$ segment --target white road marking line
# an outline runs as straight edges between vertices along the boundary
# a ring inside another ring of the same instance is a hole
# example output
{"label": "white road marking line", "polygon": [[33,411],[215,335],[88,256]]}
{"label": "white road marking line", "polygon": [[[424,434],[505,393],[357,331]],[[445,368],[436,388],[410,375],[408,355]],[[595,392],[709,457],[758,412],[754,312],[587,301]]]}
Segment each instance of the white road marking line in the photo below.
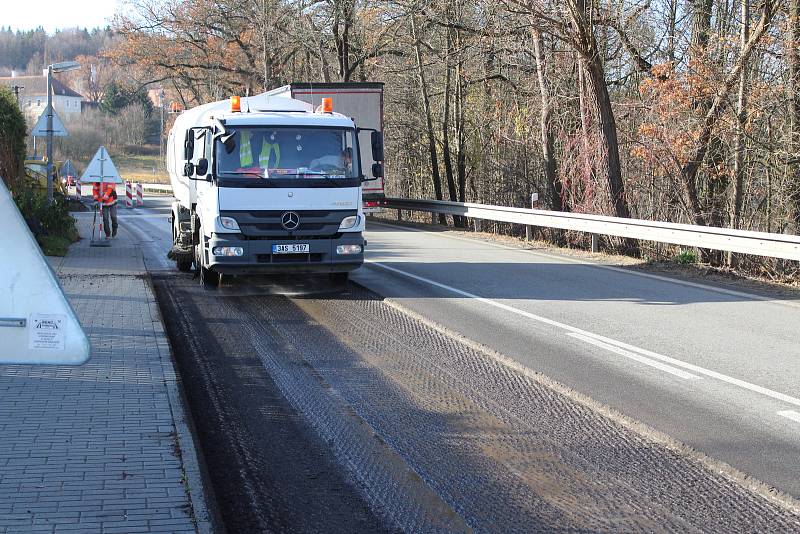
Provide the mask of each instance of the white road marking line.
{"label": "white road marking line", "polygon": [[570,332],[567,335],[625,357],[685,379],[700,379],[700,377],[677,368],[654,360],[627,350],[622,349],[615,346],[595,339],[591,337],[580,334]]}
{"label": "white road marking line", "polygon": [[778,411],[777,414],[781,416],[789,419],[796,422],[800,423],[800,412],[792,410],[785,410],[783,411]]}
{"label": "white road marking line", "polygon": [[544,317],[465,291],[372,260],[368,260],[364,263],[384,269],[477,301],[527,318],[551,326],[588,337],[629,351],[638,353],[699,374],[704,375],[789,404],[800,407],[800,398],[793,397],[785,394],[689,363],[596,334]]}

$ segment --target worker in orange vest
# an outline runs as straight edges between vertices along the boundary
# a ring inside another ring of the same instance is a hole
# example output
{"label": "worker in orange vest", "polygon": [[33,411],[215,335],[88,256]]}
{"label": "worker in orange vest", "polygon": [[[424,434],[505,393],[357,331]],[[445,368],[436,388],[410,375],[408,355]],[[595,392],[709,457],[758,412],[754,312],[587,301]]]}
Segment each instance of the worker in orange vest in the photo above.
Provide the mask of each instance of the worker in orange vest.
{"label": "worker in orange vest", "polygon": [[118,198],[114,184],[103,184],[102,189],[100,182],[93,185],[93,199],[102,206],[103,225],[106,238],[116,238],[118,228],[117,207],[117,200]]}

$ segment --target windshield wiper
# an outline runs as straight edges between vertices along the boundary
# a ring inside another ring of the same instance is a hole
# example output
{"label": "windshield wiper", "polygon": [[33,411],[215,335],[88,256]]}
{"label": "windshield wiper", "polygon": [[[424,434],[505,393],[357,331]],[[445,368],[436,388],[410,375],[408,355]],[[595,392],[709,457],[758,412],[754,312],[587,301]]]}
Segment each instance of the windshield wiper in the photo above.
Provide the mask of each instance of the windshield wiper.
{"label": "windshield wiper", "polygon": [[310,176],[322,178],[328,182],[338,187],[342,187],[341,181],[346,180],[346,177],[335,179],[330,176],[330,174],[323,171],[306,170],[302,172],[286,174],[281,176]]}
{"label": "windshield wiper", "polygon": [[251,171],[229,171],[224,173],[226,175],[245,176],[249,176],[261,178],[264,178],[263,173],[259,172]]}

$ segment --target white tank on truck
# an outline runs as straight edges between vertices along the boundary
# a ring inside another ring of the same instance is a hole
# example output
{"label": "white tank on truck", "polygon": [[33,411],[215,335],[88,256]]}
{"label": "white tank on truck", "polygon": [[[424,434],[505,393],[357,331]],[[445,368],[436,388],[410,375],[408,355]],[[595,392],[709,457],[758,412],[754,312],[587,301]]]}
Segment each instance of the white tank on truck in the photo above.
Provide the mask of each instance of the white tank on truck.
{"label": "white tank on truck", "polygon": [[299,100],[266,93],[251,97],[238,97],[198,106],[178,115],[168,137],[166,162],[176,201],[172,205],[173,245],[168,255],[182,272],[196,268],[204,285],[217,285],[223,276],[271,273],[326,273],[336,282],[345,282],[349,273],[363,264],[365,242],[362,235],[365,223],[362,201],[362,184],[383,176],[383,135],[377,128],[361,127],[357,120],[336,110],[336,100],[328,96],[316,106]]}

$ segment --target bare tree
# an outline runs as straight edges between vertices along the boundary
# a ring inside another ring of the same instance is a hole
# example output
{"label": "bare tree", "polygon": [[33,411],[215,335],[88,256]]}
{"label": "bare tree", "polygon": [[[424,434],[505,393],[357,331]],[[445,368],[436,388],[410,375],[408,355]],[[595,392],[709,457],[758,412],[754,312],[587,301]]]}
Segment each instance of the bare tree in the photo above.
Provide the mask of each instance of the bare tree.
{"label": "bare tree", "polygon": [[[442,200],[442,190],[435,136],[431,109],[430,100],[421,49],[421,42],[417,27],[416,16],[413,12],[409,18],[411,31],[411,36],[414,41],[414,48],[416,60],[418,81],[424,110],[427,130],[429,154],[431,166],[431,173],[434,189],[436,200]],[[439,214],[439,223],[446,224],[445,215]]]}
{"label": "bare tree", "polygon": [[788,93],[789,137],[789,162],[787,166],[789,181],[790,215],[794,232],[800,235],[800,0],[791,0],[788,19],[789,33],[786,47],[789,78],[787,86]]}

